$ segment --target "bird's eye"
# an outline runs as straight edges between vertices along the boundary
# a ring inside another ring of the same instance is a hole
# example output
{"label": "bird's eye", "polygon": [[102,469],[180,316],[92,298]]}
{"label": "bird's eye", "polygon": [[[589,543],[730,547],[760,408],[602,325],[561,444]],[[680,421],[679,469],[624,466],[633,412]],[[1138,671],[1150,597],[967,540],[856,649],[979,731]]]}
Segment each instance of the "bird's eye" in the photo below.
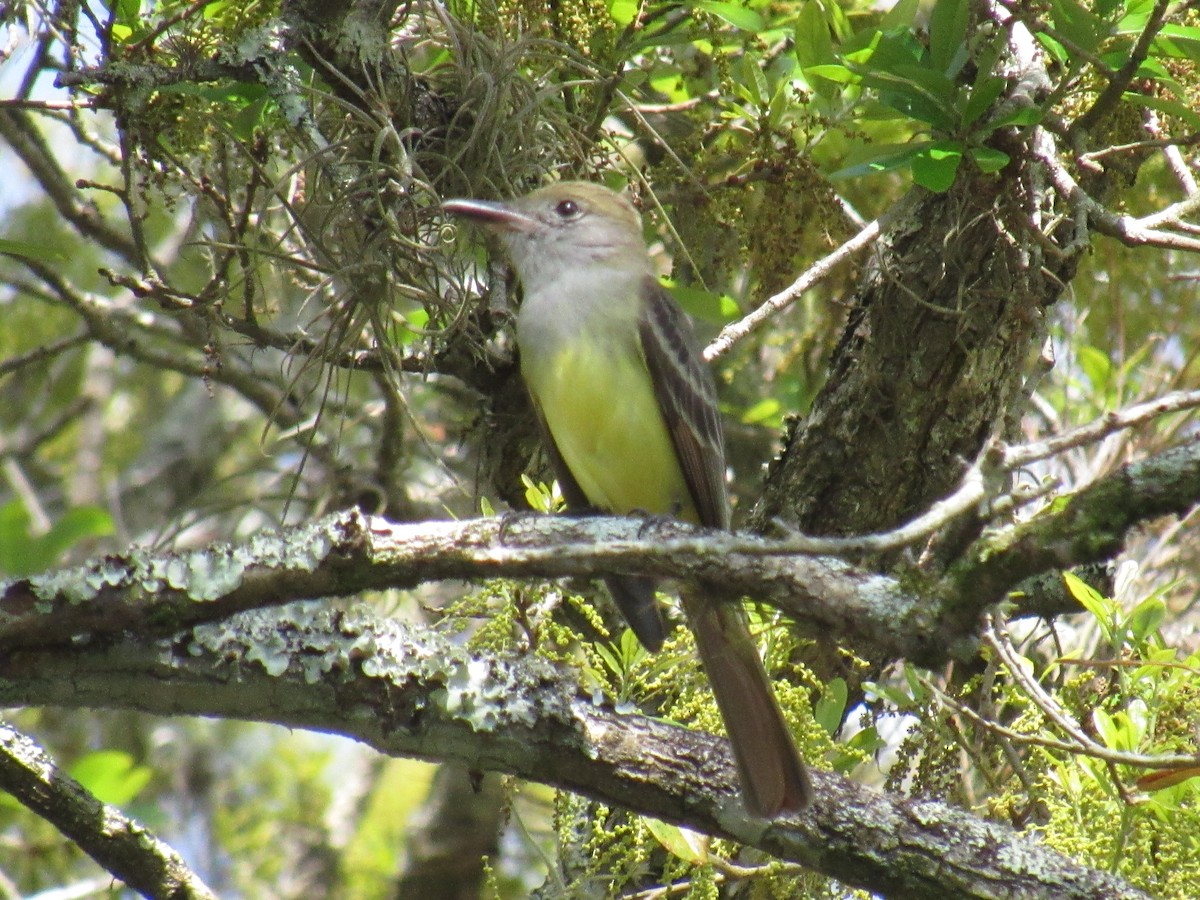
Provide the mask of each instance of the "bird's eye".
{"label": "bird's eye", "polygon": [[564,199],[557,204],[554,209],[555,213],[562,219],[571,219],[577,217],[581,212],[580,206],[576,201],[569,199]]}

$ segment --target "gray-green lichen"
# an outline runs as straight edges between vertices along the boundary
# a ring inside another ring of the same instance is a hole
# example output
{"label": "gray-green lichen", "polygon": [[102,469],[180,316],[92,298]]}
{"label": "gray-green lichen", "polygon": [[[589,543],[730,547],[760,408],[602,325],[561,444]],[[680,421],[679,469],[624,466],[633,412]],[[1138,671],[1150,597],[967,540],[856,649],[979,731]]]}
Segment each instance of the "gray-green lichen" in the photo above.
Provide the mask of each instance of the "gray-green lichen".
{"label": "gray-green lichen", "polygon": [[257,666],[274,678],[292,671],[309,684],[362,677],[386,680],[394,689],[406,691],[406,701],[435,712],[442,718],[464,722],[479,733],[516,725],[531,727],[548,714],[568,716],[568,696],[547,686],[562,679],[540,658],[482,659],[431,630],[418,633],[397,622],[306,603],[275,609],[246,612],[220,622],[195,627],[187,652],[194,657],[211,656],[222,662]]}
{"label": "gray-green lichen", "polygon": [[245,572],[251,567],[311,572],[326,559],[348,523],[345,515],[327,518],[287,533],[262,532],[240,545],[217,544],[206,548],[170,554],[156,554],[144,549],[135,549],[126,554],[90,561],[80,566],[57,570],[29,578],[29,585],[34,595],[44,602],[62,597],[75,604],[93,600],[105,588],[122,589],[135,587],[151,595],[166,589],[179,591],[196,601],[210,601],[226,595],[241,585]]}

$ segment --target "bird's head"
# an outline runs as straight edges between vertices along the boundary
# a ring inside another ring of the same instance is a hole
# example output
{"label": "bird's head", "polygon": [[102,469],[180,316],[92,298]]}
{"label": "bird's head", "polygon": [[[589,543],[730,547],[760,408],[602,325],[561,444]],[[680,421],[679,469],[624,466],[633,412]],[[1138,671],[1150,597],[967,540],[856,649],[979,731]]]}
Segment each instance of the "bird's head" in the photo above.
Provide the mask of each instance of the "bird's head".
{"label": "bird's head", "polygon": [[649,270],[649,263],[642,234],[640,217],[628,199],[602,186],[585,182],[563,182],[544,187],[509,202],[452,199],[443,204],[444,210],[471,219],[499,236],[518,274],[527,284],[531,275],[598,265],[607,267],[635,266],[640,270]]}

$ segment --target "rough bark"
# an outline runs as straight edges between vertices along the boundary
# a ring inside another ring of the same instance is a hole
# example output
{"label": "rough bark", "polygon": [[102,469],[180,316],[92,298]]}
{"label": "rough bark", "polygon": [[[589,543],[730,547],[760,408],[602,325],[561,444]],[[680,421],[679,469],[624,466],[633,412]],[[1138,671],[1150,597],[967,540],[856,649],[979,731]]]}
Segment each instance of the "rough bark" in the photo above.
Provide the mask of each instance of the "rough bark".
{"label": "rough bark", "polygon": [[829,378],[808,416],[787,435],[783,453],[771,470],[754,521],[761,530],[778,517],[809,533],[855,534],[884,530],[898,525],[950,491],[990,437],[1000,435],[1004,420],[1019,403],[1022,378],[1044,339],[1045,310],[1068,281],[1075,262],[1064,259],[1057,273],[1046,272],[1031,235],[1039,214],[1028,185],[1028,163],[1014,162],[1001,178],[976,174],[961,178],[944,195],[915,190],[879,244],[872,269],[851,300],[852,316],[832,361]]}
{"label": "rough bark", "polygon": [[0,660],[0,705],[134,708],[160,715],[213,715],[337,731],[391,754],[451,761],[468,768],[507,772],[571,790],[645,814],[755,847],[892,898],[955,898],[1137,898],[1145,896],[1111,875],[1081,866],[1031,839],[937,801],[901,800],[824,772],[813,772],[819,799],[805,815],[766,822],[748,816],[738,796],[732,754],[726,741],[653,719],[616,713],[577,695],[576,675],[559,671],[538,657],[496,657],[483,661],[429,631],[413,633],[394,623],[308,607],[247,614],[156,641],[133,635],[92,645],[8,654]]}

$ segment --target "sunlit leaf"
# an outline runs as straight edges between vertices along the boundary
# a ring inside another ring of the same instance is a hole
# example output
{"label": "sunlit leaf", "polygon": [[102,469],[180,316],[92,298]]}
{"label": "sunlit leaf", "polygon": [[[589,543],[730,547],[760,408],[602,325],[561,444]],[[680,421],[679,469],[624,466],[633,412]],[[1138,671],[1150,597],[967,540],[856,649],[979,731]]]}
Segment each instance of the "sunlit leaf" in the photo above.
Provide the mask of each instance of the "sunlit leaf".
{"label": "sunlit leaf", "polygon": [[1105,597],[1072,573],[1064,572],[1062,576],[1069,594],[1089,612],[1093,615],[1108,641],[1112,643],[1117,609],[1115,603],[1110,599]]}
{"label": "sunlit leaf", "polygon": [[1098,391],[1102,391],[1112,382],[1113,362],[1108,353],[1092,345],[1083,345],[1077,349],[1077,360],[1080,367],[1092,387]]}
{"label": "sunlit leaf", "polygon": [[669,852],[678,858],[695,865],[704,865],[708,859],[707,838],[689,830],[648,817],[643,820],[647,828],[657,841]]}
{"label": "sunlit leaf", "polygon": [[828,734],[833,735],[837,733],[840,728],[845,713],[848,696],[848,688],[845,680],[839,677],[835,677],[829,682],[824,693],[813,707],[813,714],[815,719]]}
{"label": "sunlit leaf", "polygon": [[719,324],[725,324],[737,318],[740,314],[740,310],[735,300],[728,295],[715,293],[689,285],[680,285],[670,279],[659,279],[668,289],[686,312],[695,318]]}
{"label": "sunlit leaf", "polygon": [[947,190],[953,183],[961,162],[963,151],[961,145],[951,142],[944,142],[927,149],[916,155],[911,162],[914,181],[932,191],[939,192]]}
{"label": "sunlit leaf", "polygon": [[1127,623],[1133,637],[1139,641],[1144,641],[1155,633],[1166,617],[1166,607],[1160,597],[1152,596],[1141,602],[1131,613]]}
{"label": "sunlit leaf", "polygon": [[860,80],[860,77],[845,66],[838,64],[822,64],[803,68],[803,73],[810,78],[817,77],[841,84],[854,83]]}
{"label": "sunlit leaf", "polygon": [[864,161],[837,171],[828,176],[832,179],[854,178],[909,166],[915,156],[928,146],[928,142],[911,145],[900,145],[900,149],[895,149],[896,145],[880,148],[883,152]]}
{"label": "sunlit leaf", "polygon": [[125,806],[135,799],[153,777],[153,772],[149,767],[137,765],[132,757],[127,752],[116,750],[101,750],[86,754],[70,767],[70,774],[101,801],[117,806]]}
{"label": "sunlit leaf", "polygon": [[616,24],[621,27],[626,27],[635,21],[641,6],[636,0],[610,0],[608,7],[609,15]]}
{"label": "sunlit leaf", "polygon": [[758,33],[766,28],[766,23],[761,14],[739,3],[725,2],[718,0],[701,0],[692,6],[718,17],[738,29],[754,33]]}
{"label": "sunlit leaf", "polygon": [[1126,101],[1141,105],[1180,119],[1191,128],[1200,131],[1200,115],[1189,107],[1170,98],[1127,92],[1122,96]]}
{"label": "sunlit leaf", "polygon": [[48,569],[59,563],[66,552],[84,539],[106,536],[114,531],[114,525],[111,515],[101,507],[88,505],[69,509],[43,533],[34,533],[32,519],[21,500],[15,499],[0,507],[0,573],[20,577],[31,575]]}
{"label": "sunlit leaf", "polygon": [[899,0],[896,4],[889,9],[880,22],[881,30],[906,29],[911,29],[921,8],[922,0]]}
{"label": "sunlit leaf", "polygon": [[962,111],[962,124],[967,127],[978,120],[992,105],[1004,90],[1006,86],[1006,80],[992,75],[976,82]]}
{"label": "sunlit leaf", "polygon": [[1155,55],[1186,59],[1196,62],[1200,62],[1200,27],[1171,24],[1163,26],[1155,38],[1151,50]]}
{"label": "sunlit leaf", "polygon": [[1003,127],[1016,126],[1020,127],[1034,125],[1040,122],[1044,114],[1043,110],[1037,107],[1030,106],[1014,110],[987,123],[989,130],[995,130]]}
{"label": "sunlit leaf", "polygon": [[828,22],[819,3],[807,2],[801,6],[794,31],[795,43],[795,55],[802,68],[836,62]]}
{"label": "sunlit leaf", "polygon": [[[1075,0],[1050,0],[1051,20],[1056,31],[1081,50],[1092,53],[1098,49],[1101,35],[1106,31],[1105,22]],[[1063,46],[1068,54],[1074,55],[1071,47]]]}
{"label": "sunlit leaf", "polygon": [[742,424],[759,424],[779,421],[782,411],[782,406],[779,400],[773,397],[766,397],[754,404],[742,414],[741,419]]}

